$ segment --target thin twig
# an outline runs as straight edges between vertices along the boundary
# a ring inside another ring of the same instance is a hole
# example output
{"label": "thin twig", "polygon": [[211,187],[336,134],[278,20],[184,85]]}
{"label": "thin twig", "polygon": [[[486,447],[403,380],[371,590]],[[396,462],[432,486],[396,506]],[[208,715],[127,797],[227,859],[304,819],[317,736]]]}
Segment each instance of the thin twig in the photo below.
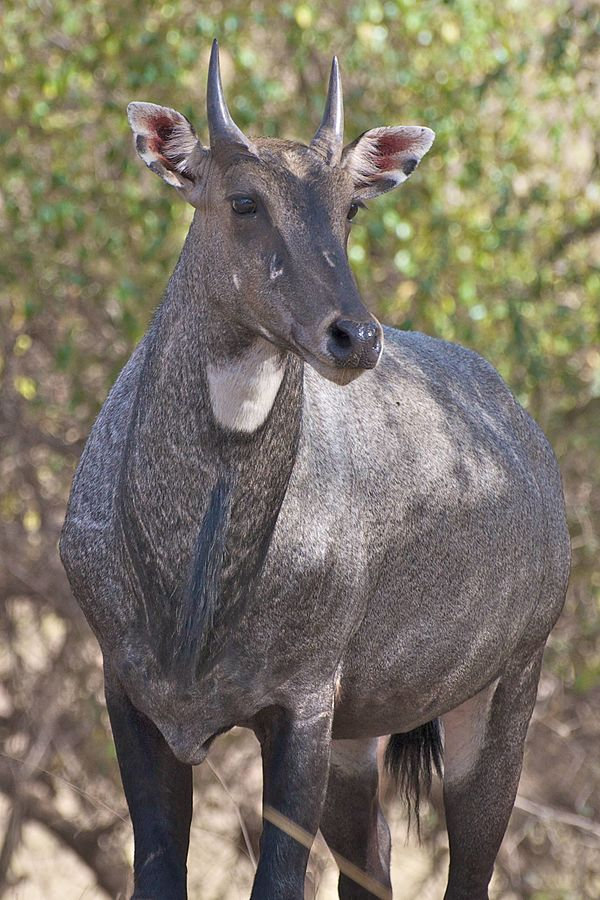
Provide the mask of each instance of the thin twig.
{"label": "thin twig", "polygon": [[518,795],[515,802],[515,807],[536,817],[544,821],[555,821],[587,832],[600,839],[600,823],[595,821],[559,808],[544,805],[530,800]]}
{"label": "thin twig", "polygon": [[[112,808],[102,800],[90,794],[69,781],[62,776],[38,766],[34,766],[32,771],[36,771],[61,782],[98,808],[102,807],[124,822],[128,822],[128,817],[121,814]],[[0,756],[6,759],[21,765],[25,765],[25,760],[13,756],[0,750]]]}
{"label": "thin twig", "polygon": [[249,834],[238,804],[226,784],[224,780],[210,759],[206,760],[208,766],[211,770],[225,792],[231,801],[235,809],[250,860],[255,871],[257,867],[257,861],[254,853],[252,847]]}
{"label": "thin twig", "polygon": [[[341,873],[354,882],[369,891],[372,895],[380,900],[391,900],[392,896],[391,890],[347,859],[336,852],[331,852]],[[298,842],[311,850],[314,840],[314,836],[280,812],[269,806],[264,806],[263,817]]]}

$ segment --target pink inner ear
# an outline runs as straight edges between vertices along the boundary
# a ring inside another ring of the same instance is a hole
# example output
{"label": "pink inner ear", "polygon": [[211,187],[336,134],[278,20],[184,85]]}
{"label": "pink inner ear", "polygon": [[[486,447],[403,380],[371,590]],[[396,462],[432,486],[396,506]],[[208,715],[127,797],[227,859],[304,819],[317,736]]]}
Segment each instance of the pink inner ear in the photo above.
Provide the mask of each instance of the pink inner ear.
{"label": "pink inner ear", "polygon": [[389,171],[398,168],[399,164],[397,157],[398,154],[410,150],[413,140],[411,137],[401,134],[391,132],[379,136],[376,140],[376,155],[374,161],[378,169],[382,171]]}
{"label": "pink inner ear", "polygon": [[175,123],[167,115],[159,115],[149,118],[148,126],[150,131],[155,135],[150,139],[149,144],[152,150],[158,154],[162,154],[165,143],[171,137]]}

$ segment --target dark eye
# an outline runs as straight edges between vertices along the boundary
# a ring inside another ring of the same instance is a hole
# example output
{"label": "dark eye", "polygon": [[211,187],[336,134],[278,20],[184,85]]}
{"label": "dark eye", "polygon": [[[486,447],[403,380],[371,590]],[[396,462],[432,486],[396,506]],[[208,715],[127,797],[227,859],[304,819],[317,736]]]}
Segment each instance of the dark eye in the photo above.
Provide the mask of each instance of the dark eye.
{"label": "dark eye", "polygon": [[358,212],[359,208],[359,204],[357,203],[352,203],[347,214],[347,220],[351,220],[355,217]]}
{"label": "dark eye", "polygon": [[239,215],[249,215],[255,213],[257,206],[255,201],[248,197],[243,197],[241,198],[236,198],[232,200],[232,208],[235,213]]}

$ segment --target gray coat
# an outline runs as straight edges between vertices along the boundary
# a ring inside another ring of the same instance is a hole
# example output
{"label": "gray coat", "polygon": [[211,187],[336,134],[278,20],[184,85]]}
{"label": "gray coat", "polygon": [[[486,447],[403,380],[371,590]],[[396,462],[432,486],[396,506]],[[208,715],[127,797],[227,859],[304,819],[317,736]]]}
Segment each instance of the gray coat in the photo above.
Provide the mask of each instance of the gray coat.
{"label": "gray coat", "polygon": [[376,737],[392,733],[386,757],[406,796],[418,808],[419,789],[440,766],[441,718],[445,733],[444,795],[451,856],[447,900],[483,900],[516,791],[544,643],[565,599],[569,548],[559,470],[547,440],[490,365],[470,350],[422,335],[382,328],[362,304],[345,256],[350,223],[363,201],[405,181],[432,144],[433,132],[420,126],[372,129],[343,149],[340,75],[334,61],[324,120],[310,145],[245,137],[234,124],[224,102],[214,46],[209,77],[210,149],[202,146],[189,122],[173,109],[132,103],[129,115],[141,159],[197,208],[188,238],[152,325],[118,378],[92,430],[75,477],[60,548],[69,579],[104,653],[107,702],[135,835],[135,897],[185,898],[185,870],[191,815],[191,765],[203,761],[215,736],[237,724],[252,727],[261,741],[264,765],[264,829],[252,900],[301,900],[310,841],[319,826],[341,865],[340,897],[389,897],[389,832],[378,803]]}

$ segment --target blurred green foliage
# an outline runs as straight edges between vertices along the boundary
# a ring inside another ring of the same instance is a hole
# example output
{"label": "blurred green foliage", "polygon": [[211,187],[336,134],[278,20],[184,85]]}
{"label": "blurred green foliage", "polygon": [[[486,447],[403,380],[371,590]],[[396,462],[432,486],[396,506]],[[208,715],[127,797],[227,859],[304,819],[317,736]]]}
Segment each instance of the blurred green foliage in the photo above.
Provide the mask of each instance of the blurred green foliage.
{"label": "blurred green foliage", "polygon": [[[2,77],[3,226],[6,231],[1,260],[13,310],[26,335],[51,318],[55,366],[72,377],[72,403],[99,402],[107,385],[93,376],[99,364],[110,380],[144,327],[170,272],[190,214],[173,195],[141,171],[132,150],[124,110],[130,98],[148,99],[181,109],[205,133],[204,88],[208,47],[214,34],[222,41],[230,107],[242,127],[250,131],[309,139],[319,119],[330,53],[337,50],[343,65],[349,139],[377,123],[424,122],[438,132],[434,149],[410,185],[378,202],[355,229],[351,257],[364,291],[386,320],[477,346],[497,365],[520,397],[539,414],[571,408],[575,399],[600,393],[600,273],[580,238],[600,226],[595,93],[598,12],[592,8],[577,19],[568,15],[568,3],[551,2],[534,9],[524,0],[503,3],[362,2],[321,9],[317,3],[210,3],[120,4],[96,1],[59,3],[22,3],[6,11],[1,37],[4,66]],[[34,377],[19,390],[29,402],[47,403],[43,388]]]}
{"label": "blurred green foliage", "polygon": [[[0,550],[22,591],[25,575],[46,597],[48,572],[59,572],[54,549],[74,461],[109,386],[146,327],[174,265],[192,212],[175,193],[145,170],[135,155],[124,109],[133,98],[173,106],[188,116],[206,141],[204,87],[211,39],[220,38],[226,92],[232,113],[244,131],[309,140],[320,120],[331,53],[340,55],[345,91],[347,141],[370,127],[387,124],[425,124],[438,133],[433,149],[407,184],[370,205],[354,226],[349,254],[365,299],[385,322],[468,344],[489,358],[554,440],[564,471],[574,543],[576,570],[568,614],[554,636],[548,663],[576,695],[600,687],[600,461],[600,119],[600,7],[594,2],[491,0],[374,0],[276,3],[271,0],[149,3],[102,0],[26,0],[4,6],[0,42],[0,281],[0,520],[5,528]],[[51,590],[66,591],[57,573]]]}

